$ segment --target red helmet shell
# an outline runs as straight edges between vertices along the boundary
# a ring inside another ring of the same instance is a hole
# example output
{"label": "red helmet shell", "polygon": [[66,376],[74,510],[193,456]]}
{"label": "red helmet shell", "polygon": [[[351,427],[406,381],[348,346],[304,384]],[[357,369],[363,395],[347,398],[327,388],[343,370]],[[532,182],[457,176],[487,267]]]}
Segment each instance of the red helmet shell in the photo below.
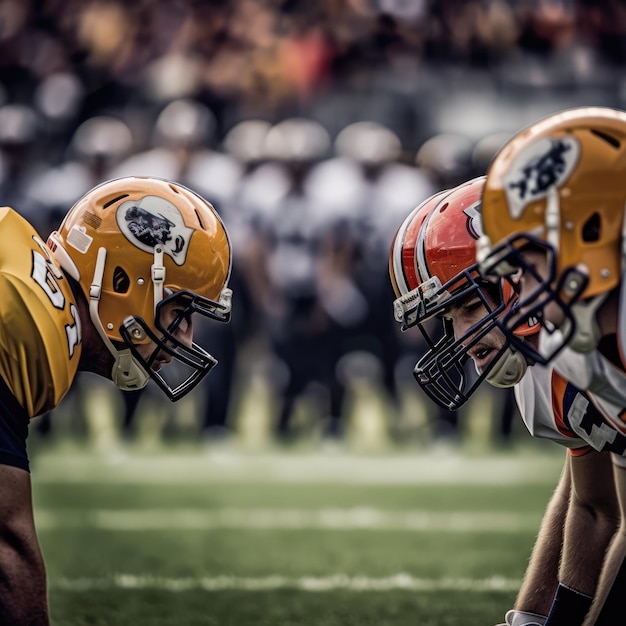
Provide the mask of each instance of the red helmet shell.
{"label": "red helmet shell", "polygon": [[392,243],[389,260],[389,273],[396,297],[404,295],[417,287],[421,282],[418,265],[417,248],[417,243],[423,223],[430,215],[441,199],[450,193],[450,190],[444,190],[428,198],[415,208],[404,221],[398,230]]}
{"label": "red helmet shell", "polygon": [[484,184],[485,178],[479,177],[450,190],[441,191],[427,199],[410,213],[398,230],[392,244],[389,262],[390,277],[397,297],[407,294],[432,277],[437,276],[443,284],[475,264],[477,238],[482,234],[479,205]]}
{"label": "red helmet shell", "polygon": [[440,200],[428,219],[423,223],[421,235],[423,254],[423,262],[420,268],[422,272],[422,281],[436,275],[443,285],[476,263],[476,243],[482,232],[480,213],[480,204],[485,178],[481,177],[464,183]]}

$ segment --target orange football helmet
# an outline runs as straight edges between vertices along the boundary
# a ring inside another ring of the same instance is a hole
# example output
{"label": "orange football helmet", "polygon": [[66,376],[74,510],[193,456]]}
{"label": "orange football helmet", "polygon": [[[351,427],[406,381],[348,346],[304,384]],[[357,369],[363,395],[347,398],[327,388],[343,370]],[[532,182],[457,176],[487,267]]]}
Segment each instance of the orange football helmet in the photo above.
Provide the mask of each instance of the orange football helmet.
{"label": "orange football helmet", "polygon": [[[91,320],[115,361],[110,377],[121,388],[127,390],[143,388],[151,377],[172,400],[177,400],[196,386],[217,362],[208,352],[195,343],[189,347],[176,339],[175,332],[182,320],[187,319],[194,313],[222,322],[229,321],[231,292],[227,285],[231,269],[231,249],[227,232],[219,216],[210,203],[182,185],[156,178],[128,177],[109,181],[95,187],[78,200],[65,216],[59,228],[48,237],[48,245],[63,268],[78,284],[88,303]],[[153,370],[152,365],[161,350],[170,355],[185,372],[185,378],[174,386],[159,372]],[[160,321],[160,311],[164,304],[176,300],[177,319],[165,329]],[[153,341],[157,346],[148,359],[142,358],[136,347]]]}
{"label": "orange football helmet", "polygon": [[[417,381],[431,398],[445,408],[456,409],[463,405],[484,379],[495,386],[508,387],[518,383],[526,369],[526,360],[506,344],[476,376],[466,367],[471,349],[488,333],[498,327],[498,319],[517,298],[510,283],[504,281],[488,282],[480,279],[476,264],[476,244],[482,233],[480,214],[480,201],[485,179],[480,177],[433,196],[416,208],[405,220],[398,230],[391,249],[389,266],[391,281],[397,296],[394,305],[394,315],[404,330],[417,324],[429,348],[413,370]],[[485,316],[460,337],[456,337],[451,320],[443,318],[443,330],[432,327],[431,320],[449,308],[476,296],[485,309]]]}
{"label": "orange football helmet", "polygon": [[[479,243],[477,256],[482,274],[503,276],[529,271],[538,285],[504,320],[504,329],[512,343],[534,361],[546,364],[566,345],[583,352],[594,349],[599,338],[594,312],[609,292],[620,283],[623,258],[623,232],[626,201],[626,112],[602,107],[581,107],[554,114],[524,129],[506,144],[495,157],[489,169],[482,199],[482,216],[485,234]],[[551,348],[547,353],[515,340],[516,326],[532,318],[559,341],[550,341]],[[548,276],[540,276],[525,261],[523,249],[545,250],[549,272]],[[545,308],[551,304],[559,308],[565,321],[558,332],[545,317]]]}

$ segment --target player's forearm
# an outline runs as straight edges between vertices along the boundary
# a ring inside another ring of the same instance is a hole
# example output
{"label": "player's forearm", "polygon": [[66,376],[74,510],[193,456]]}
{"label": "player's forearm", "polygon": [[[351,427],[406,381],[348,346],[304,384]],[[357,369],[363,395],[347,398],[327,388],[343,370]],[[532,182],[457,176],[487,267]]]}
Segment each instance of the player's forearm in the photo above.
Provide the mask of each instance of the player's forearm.
{"label": "player's forearm", "polygon": [[8,624],[36,626],[49,626],[45,573],[43,562],[37,545],[30,542],[22,542],[19,536],[8,536],[4,533],[0,539],[0,624]]}
{"label": "player's forearm", "polygon": [[595,596],[608,548],[619,526],[620,513],[613,480],[613,470],[609,455],[604,453],[591,453],[583,457],[570,459],[573,491],[570,501],[565,528],[562,560],[559,575],[560,582],[577,591],[591,596]]}
{"label": "player's forearm", "polygon": [[568,509],[570,488],[570,477],[568,464],[566,463],[558,485],[547,506],[525,575],[515,603],[515,609],[547,616],[558,584],[559,567],[566,514]]}
{"label": "player's forearm", "polygon": [[626,579],[626,468],[615,467],[615,484],[618,492],[621,511],[621,523],[617,532],[614,537],[605,559],[594,600],[583,626],[607,626],[614,623],[616,609],[621,612],[623,604],[623,589]]}
{"label": "player's forearm", "polygon": [[544,626],[581,626],[591,606],[603,568],[604,559],[607,549],[615,535],[617,525],[616,518],[610,511],[599,510],[585,507],[574,494],[570,501],[564,537],[564,542],[559,579],[559,586]]}
{"label": "player's forearm", "polygon": [[626,558],[626,529],[621,528],[615,537],[605,561],[603,569],[593,603],[582,626],[607,626],[614,623],[613,619],[615,615],[613,605],[617,596],[619,607],[623,605],[623,590],[620,585],[616,584],[616,579],[623,578]]}
{"label": "player's forearm", "polygon": [[564,537],[563,552],[559,577],[560,582],[582,593],[593,596],[596,591],[603,566],[604,558],[618,527],[618,519],[609,511],[590,509],[574,499],[569,508]]}

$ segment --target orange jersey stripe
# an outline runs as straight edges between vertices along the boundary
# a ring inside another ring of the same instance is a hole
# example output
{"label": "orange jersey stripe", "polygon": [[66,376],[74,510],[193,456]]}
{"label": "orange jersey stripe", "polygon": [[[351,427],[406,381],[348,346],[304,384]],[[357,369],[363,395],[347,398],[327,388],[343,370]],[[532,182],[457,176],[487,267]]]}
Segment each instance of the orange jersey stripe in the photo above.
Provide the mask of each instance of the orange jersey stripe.
{"label": "orange jersey stripe", "polygon": [[564,417],[565,412],[564,405],[565,394],[568,382],[555,371],[553,369],[552,374],[552,405],[555,422],[557,429],[563,434],[569,437],[576,437],[577,435],[566,425]]}

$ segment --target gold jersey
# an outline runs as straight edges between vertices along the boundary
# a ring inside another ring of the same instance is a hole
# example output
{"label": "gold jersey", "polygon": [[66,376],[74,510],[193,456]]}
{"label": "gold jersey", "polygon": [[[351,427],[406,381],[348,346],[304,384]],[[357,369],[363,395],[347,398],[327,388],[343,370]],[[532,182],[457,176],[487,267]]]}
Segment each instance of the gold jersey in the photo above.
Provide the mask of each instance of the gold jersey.
{"label": "gold jersey", "polygon": [[3,206],[0,210],[0,230],[4,244],[0,250],[0,374],[8,389],[30,417],[42,414],[54,408],[68,391],[76,374],[81,353],[81,332],[77,304],[68,280],[42,240],[32,226],[14,210]]}

